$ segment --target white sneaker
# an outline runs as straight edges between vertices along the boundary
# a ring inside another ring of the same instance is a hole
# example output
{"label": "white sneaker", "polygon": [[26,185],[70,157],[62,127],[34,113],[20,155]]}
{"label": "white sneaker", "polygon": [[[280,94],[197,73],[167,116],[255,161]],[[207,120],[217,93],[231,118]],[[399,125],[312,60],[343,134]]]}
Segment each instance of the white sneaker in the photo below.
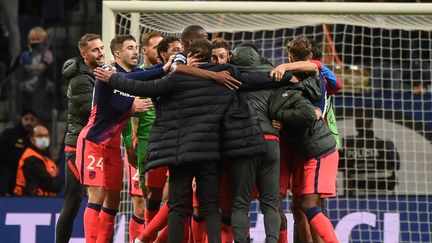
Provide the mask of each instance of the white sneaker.
{"label": "white sneaker", "polygon": [[134,243],[144,243],[141,241],[137,238],[135,238]]}

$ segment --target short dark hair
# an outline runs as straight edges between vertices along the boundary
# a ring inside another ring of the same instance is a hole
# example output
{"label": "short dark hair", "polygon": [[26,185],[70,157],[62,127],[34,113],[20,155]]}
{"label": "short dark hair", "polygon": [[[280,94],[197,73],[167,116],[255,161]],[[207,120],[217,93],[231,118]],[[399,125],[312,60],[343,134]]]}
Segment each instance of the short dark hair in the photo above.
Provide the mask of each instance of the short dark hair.
{"label": "short dark hair", "polygon": [[206,40],[195,40],[191,43],[190,47],[190,51],[191,55],[196,55],[194,54],[201,53],[197,56],[201,61],[208,62],[211,60],[212,48],[211,43]]}
{"label": "short dark hair", "polygon": [[149,32],[144,34],[143,35],[141,39],[141,44],[142,46],[146,46],[149,45],[150,38],[151,39],[155,37],[160,37],[164,38],[163,34],[159,32],[155,31],[151,31],[153,32]]}
{"label": "short dark hair", "polygon": [[315,40],[310,40],[311,45],[312,59],[315,60],[321,60],[322,56],[322,52],[320,48]]}
{"label": "short dark hair", "polygon": [[169,47],[169,44],[178,41],[176,42],[180,42],[180,39],[176,37],[172,36],[169,36],[160,41],[157,47],[157,52],[158,56],[162,61],[162,58],[160,54],[162,52],[167,52]]}
{"label": "short dark hair", "polygon": [[31,109],[25,109],[21,112],[20,117],[26,116],[24,115],[30,114],[37,118],[38,118],[38,115]]}
{"label": "short dark hair", "polygon": [[229,42],[222,38],[217,38],[211,41],[212,49],[224,48],[225,49],[228,51],[232,50],[231,49],[231,44],[230,46]]}
{"label": "short dark hair", "polygon": [[312,46],[309,40],[304,36],[298,36],[294,38],[294,39],[287,43],[286,48],[289,53],[289,55],[291,55],[298,61],[303,61],[307,60],[308,55],[310,54],[312,50]]}
{"label": "short dark hair", "polygon": [[201,30],[205,31],[206,30],[202,27],[197,25],[192,25],[187,27],[182,31],[181,37],[182,41],[186,40],[190,40],[195,38]]}
{"label": "short dark hair", "polygon": [[81,52],[83,48],[87,47],[88,43],[88,42],[93,40],[98,39],[102,40],[100,35],[91,33],[86,33],[88,34],[83,35],[78,42],[78,47]]}
{"label": "short dark hair", "polygon": [[114,52],[118,50],[121,50],[122,48],[123,43],[128,40],[132,40],[136,42],[136,39],[131,35],[117,35],[111,40],[110,47],[111,52],[114,56]]}

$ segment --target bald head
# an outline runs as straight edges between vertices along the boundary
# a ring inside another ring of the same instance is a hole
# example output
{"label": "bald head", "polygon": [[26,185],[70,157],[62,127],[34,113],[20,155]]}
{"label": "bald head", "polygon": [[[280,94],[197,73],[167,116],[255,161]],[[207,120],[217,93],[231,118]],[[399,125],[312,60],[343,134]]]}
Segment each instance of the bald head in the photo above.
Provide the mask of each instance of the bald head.
{"label": "bald head", "polygon": [[49,145],[49,133],[48,129],[44,126],[39,124],[39,125],[34,126],[34,127],[31,133],[30,139],[33,145],[40,149],[41,150],[45,150]]}
{"label": "bald head", "polygon": [[196,25],[192,25],[187,27],[183,30],[181,37],[182,44],[186,52],[189,52],[190,44],[195,40],[208,40],[208,35],[206,30],[200,26]]}

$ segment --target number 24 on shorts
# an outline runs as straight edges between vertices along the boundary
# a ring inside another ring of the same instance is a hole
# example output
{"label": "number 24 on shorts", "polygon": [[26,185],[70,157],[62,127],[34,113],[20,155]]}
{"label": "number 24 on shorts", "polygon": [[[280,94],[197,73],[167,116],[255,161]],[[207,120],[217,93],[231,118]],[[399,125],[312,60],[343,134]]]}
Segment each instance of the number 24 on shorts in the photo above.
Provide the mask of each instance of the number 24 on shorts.
{"label": "number 24 on shorts", "polygon": [[92,170],[96,169],[94,168],[95,161],[96,163],[96,164],[95,167],[96,167],[100,168],[100,171],[103,171],[103,159],[102,157],[97,160],[97,163],[95,157],[91,155],[89,155],[88,158],[90,161],[90,162],[87,167],[87,169]]}

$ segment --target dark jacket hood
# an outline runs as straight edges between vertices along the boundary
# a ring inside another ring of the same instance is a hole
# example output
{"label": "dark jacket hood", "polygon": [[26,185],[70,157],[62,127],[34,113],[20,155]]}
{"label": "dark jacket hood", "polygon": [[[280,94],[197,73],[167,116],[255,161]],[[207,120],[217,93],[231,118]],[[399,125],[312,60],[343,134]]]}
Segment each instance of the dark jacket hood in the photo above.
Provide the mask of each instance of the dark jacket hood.
{"label": "dark jacket hood", "polygon": [[242,46],[234,49],[232,55],[232,63],[237,66],[238,71],[250,71],[261,72],[270,71],[274,68],[269,61],[262,57],[260,55],[253,47],[247,46]]}
{"label": "dark jacket hood", "polygon": [[92,73],[90,69],[86,66],[82,57],[75,57],[66,61],[63,66],[62,71],[64,78],[68,80],[78,75],[79,74],[85,74],[92,75]]}

